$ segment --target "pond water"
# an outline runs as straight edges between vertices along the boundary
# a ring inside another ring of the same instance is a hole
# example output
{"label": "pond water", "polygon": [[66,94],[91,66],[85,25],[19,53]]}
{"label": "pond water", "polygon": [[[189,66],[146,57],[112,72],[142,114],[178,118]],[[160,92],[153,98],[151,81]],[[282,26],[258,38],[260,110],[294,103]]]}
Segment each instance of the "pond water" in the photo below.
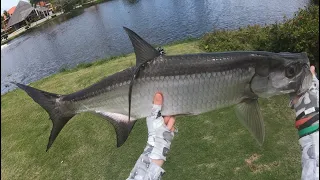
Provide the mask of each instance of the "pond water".
{"label": "pond water", "polygon": [[175,41],[185,39],[189,37],[200,37],[205,33],[217,29],[234,29],[248,25],[259,24],[263,25],[272,23],[283,20],[283,16],[290,18],[299,8],[303,8],[310,2],[306,0],[227,0],[142,0],[131,2],[127,0],[116,0],[85,8],[81,14],[69,19],[69,16],[62,16],[32,31],[13,40],[5,45],[1,46],[1,95],[16,87],[8,82],[14,81],[26,84],[58,72],[62,68],[71,68],[82,62],[90,62],[106,57],[129,53],[133,51],[130,41],[122,27],[125,26],[131,28],[145,39],[152,44],[163,45]]}

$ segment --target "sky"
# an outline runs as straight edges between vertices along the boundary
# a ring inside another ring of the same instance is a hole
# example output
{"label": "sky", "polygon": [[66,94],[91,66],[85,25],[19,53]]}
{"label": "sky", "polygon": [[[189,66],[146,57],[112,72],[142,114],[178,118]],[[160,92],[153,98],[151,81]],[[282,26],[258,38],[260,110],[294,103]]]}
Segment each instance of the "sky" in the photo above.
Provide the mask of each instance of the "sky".
{"label": "sky", "polygon": [[[1,0],[1,14],[2,14],[4,10],[8,10],[12,7],[17,5],[20,0]],[[24,0],[26,1],[28,0]]]}

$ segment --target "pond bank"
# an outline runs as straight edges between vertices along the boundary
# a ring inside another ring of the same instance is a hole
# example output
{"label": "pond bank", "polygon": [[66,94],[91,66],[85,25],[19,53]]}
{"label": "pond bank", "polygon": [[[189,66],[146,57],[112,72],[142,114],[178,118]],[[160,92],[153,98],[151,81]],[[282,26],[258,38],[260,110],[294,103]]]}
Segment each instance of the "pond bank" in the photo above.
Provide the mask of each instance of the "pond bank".
{"label": "pond bank", "polygon": [[[31,23],[31,24],[28,29],[25,29],[26,26],[23,27],[9,34],[8,39],[7,39],[3,41],[1,39],[1,45],[3,45],[10,42],[12,40],[24,34],[25,33],[29,32],[29,31],[42,25],[45,23],[48,23],[51,19],[51,21],[58,16],[63,14],[65,13],[63,12],[58,12],[35,22]],[[80,5],[79,5],[72,10],[67,12],[64,12],[67,14],[73,13],[76,14],[71,16],[73,16],[80,15],[79,11],[80,11],[91,6],[110,1],[112,0],[95,0],[97,1],[92,1],[84,3]],[[74,13],[75,12],[77,13]]]}
{"label": "pond bank", "polygon": [[37,21],[30,24],[29,28],[28,29],[24,29],[27,27],[25,26],[15,31],[8,35],[8,39],[3,41],[1,39],[1,45],[7,44],[8,43],[14,39],[20,36],[33,30],[38,27],[39,27],[44,24],[50,22],[48,21],[53,21],[56,17],[62,15],[60,14],[64,14],[62,12],[58,12],[58,13],[53,14]]}

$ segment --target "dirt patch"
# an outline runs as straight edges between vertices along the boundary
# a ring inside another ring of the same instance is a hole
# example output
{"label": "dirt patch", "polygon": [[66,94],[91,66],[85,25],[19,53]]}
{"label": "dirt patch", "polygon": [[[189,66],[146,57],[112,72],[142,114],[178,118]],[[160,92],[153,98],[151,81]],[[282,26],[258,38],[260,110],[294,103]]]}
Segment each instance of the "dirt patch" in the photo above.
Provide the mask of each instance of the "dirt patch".
{"label": "dirt patch", "polygon": [[250,158],[246,159],[245,158],[245,162],[249,165],[253,163],[253,162],[257,160],[262,156],[260,155],[259,155],[255,153],[256,154],[251,155]]}
{"label": "dirt patch", "polygon": [[[255,161],[257,161],[261,156],[262,155],[254,154],[253,155],[249,157],[251,158],[245,159],[246,166],[248,166],[253,173],[257,173],[265,171],[269,171],[270,170],[274,167],[276,167],[280,165],[280,162],[275,161],[270,163],[264,164],[256,164]],[[236,171],[238,171],[240,168],[237,170],[237,167],[235,170]]]}

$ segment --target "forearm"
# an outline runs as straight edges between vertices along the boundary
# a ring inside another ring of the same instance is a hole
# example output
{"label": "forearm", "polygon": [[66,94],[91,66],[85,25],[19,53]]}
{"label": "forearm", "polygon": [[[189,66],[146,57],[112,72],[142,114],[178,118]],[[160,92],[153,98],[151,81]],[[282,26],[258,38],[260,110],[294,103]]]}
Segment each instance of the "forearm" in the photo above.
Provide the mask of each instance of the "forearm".
{"label": "forearm", "polygon": [[147,143],[147,145],[144,150],[144,151],[139,158],[136,163],[130,174],[128,179],[126,180],[159,180],[165,172],[161,167],[163,165],[164,161],[163,159],[153,159],[149,157],[154,149],[154,147]]}
{"label": "forearm", "polygon": [[159,180],[165,172],[161,167],[150,159],[147,155],[143,153],[139,158],[136,163],[134,167],[130,173],[129,178],[128,176],[127,180]]}
{"label": "forearm", "polygon": [[302,161],[302,172],[301,179],[304,180],[314,180],[319,179],[319,131],[317,131],[309,135],[303,137],[299,139],[299,142],[301,146],[302,154],[301,163]]}
{"label": "forearm", "polygon": [[[319,126],[319,113],[318,112],[309,115],[303,119],[308,119],[308,121],[298,128],[299,130],[299,145],[300,143],[302,153],[301,154],[302,170],[301,179],[304,180],[314,180],[319,179]],[[309,125],[305,126],[307,125],[309,121]],[[297,124],[296,122],[296,126],[297,128]],[[302,126],[305,125],[304,127]]]}
{"label": "forearm", "polygon": [[296,120],[295,125],[298,130],[299,140],[299,145],[300,143],[302,153],[301,154],[302,171],[301,180],[312,180],[319,179],[319,82],[314,75],[312,83],[313,83],[308,92],[307,92],[296,100],[294,103],[294,108],[296,112]]}
{"label": "forearm", "polygon": [[[161,105],[155,103],[152,108],[151,115],[147,117],[148,137],[147,144],[143,152],[137,161],[129,176],[128,180],[160,180],[165,171],[161,167],[166,159],[166,157],[170,149],[171,142],[174,136],[174,132],[169,130],[173,127],[166,126],[164,118],[161,115]],[[166,119],[167,124],[174,124],[174,119],[170,121],[170,117]]]}

